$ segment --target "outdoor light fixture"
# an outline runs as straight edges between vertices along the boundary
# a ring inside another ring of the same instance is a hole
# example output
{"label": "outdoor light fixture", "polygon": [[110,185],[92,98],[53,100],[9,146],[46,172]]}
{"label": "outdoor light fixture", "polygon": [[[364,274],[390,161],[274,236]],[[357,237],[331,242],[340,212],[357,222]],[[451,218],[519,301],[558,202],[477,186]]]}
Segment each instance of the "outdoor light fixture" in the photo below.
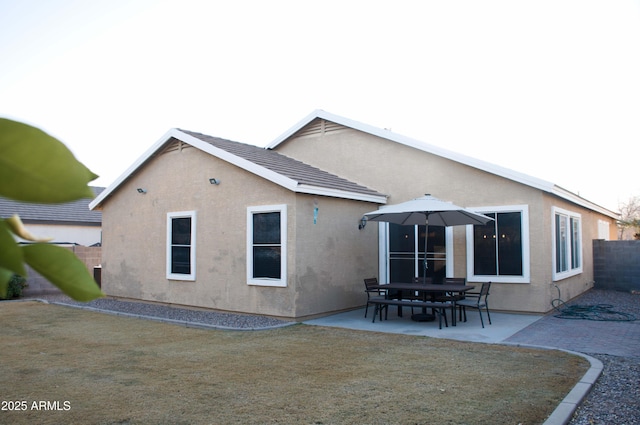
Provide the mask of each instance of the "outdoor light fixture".
{"label": "outdoor light fixture", "polygon": [[137,192],[141,194],[146,194],[147,192],[147,190],[143,188],[137,188]]}
{"label": "outdoor light fixture", "polygon": [[210,178],[209,180],[210,184],[218,185],[220,184],[220,180],[215,178]]}
{"label": "outdoor light fixture", "polygon": [[361,230],[365,228],[367,223],[367,218],[363,216],[360,221],[359,227],[358,225],[359,230]]}

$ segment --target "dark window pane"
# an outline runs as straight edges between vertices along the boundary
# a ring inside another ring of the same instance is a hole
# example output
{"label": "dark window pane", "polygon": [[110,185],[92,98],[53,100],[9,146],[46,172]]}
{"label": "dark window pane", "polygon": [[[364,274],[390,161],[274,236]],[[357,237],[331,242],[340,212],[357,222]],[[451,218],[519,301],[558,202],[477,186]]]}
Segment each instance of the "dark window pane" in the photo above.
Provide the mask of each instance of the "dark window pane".
{"label": "dark window pane", "polygon": [[415,254],[408,254],[404,255],[394,255],[390,257],[389,264],[390,269],[389,272],[389,278],[391,282],[395,282],[408,283],[412,282],[414,276],[415,258]]}
{"label": "dark window pane", "polygon": [[281,231],[280,226],[280,212],[270,212],[268,213],[257,213],[253,214],[253,240],[254,244],[280,244]]}
{"label": "dark window pane", "polygon": [[497,221],[498,234],[497,236],[498,244],[499,275],[503,275],[522,276],[522,252],[521,229],[521,214],[516,212],[499,213]]}
{"label": "dark window pane", "polygon": [[190,245],[191,241],[191,217],[186,217],[182,218],[172,218],[172,238],[171,245]]}
{"label": "dark window pane", "polygon": [[556,217],[556,272],[562,272],[567,271],[567,240],[566,217],[557,214]]}
{"label": "dark window pane", "polygon": [[171,273],[178,274],[190,274],[190,259],[191,247],[173,246],[171,249]]}
{"label": "dark window pane", "polygon": [[415,250],[415,226],[406,226],[390,223],[389,226],[389,246],[390,252],[406,252],[413,253]]}
{"label": "dark window pane", "polygon": [[572,228],[571,237],[571,269],[578,269],[581,265],[581,256],[580,248],[581,244],[580,239],[580,220],[577,218],[571,218],[571,230]]}
{"label": "dark window pane", "polygon": [[[482,226],[478,225],[474,226],[474,275],[497,275],[496,240],[496,236],[495,229],[496,225],[494,221],[491,221]],[[486,215],[495,219],[496,215],[492,213]]]}
{"label": "dark window pane", "polygon": [[268,247],[262,246],[253,248],[253,278],[268,278],[281,279],[281,247]]}

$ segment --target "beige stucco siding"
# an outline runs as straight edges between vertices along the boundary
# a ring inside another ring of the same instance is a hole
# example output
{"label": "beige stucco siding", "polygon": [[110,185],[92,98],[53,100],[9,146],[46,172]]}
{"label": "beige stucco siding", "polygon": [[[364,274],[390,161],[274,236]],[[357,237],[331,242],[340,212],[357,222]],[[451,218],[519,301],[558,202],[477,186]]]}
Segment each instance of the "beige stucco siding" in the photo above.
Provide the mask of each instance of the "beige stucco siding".
{"label": "beige stucco siding", "polygon": [[[357,231],[358,220],[363,213],[376,208],[375,204],[298,194],[194,148],[189,147],[156,155],[103,203],[103,263],[102,286],[107,295],[176,304],[293,318],[362,305],[364,296],[361,279],[366,275],[375,275],[377,264],[375,246],[377,237]],[[287,287],[256,286],[247,284],[247,207],[283,204],[287,206]],[[169,280],[166,275],[167,212],[195,211],[196,281]],[[313,205],[319,206],[318,218],[313,225]],[[220,185],[209,184],[210,177],[220,179]],[[137,193],[137,188],[147,189],[145,194]]]}
{"label": "beige stucco siding", "polygon": [[[552,280],[552,261],[551,206],[555,205],[581,213],[583,220],[584,271],[581,275],[560,283],[568,288],[568,297],[573,297],[588,287],[592,279],[591,260],[591,241],[596,235],[598,218],[612,222],[611,219],[545,193],[535,188],[482,170],[395,142],[352,129],[344,128],[320,134],[297,136],[277,146],[277,151],[372,188],[389,195],[388,204],[399,203],[428,193],[461,206],[482,208],[526,205],[528,209],[530,268],[530,278],[528,283],[493,283],[491,293],[491,307],[498,310],[540,313],[550,311],[554,288]],[[467,277],[466,233],[464,228],[454,228],[454,276]],[[373,225],[365,230],[374,232]]]}
{"label": "beige stucco siding", "polygon": [[[377,276],[377,232],[372,228],[358,229],[359,221],[363,214],[377,208],[375,204],[318,196],[300,195],[295,209],[297,228],[295,243],[296,265],[292,278],[297,289],[297,316],[307,316],[330,311],[338,311],[363,305],[366,300],[363,278]],[[314,224],[314,211],[317,207],[317,218]]]}

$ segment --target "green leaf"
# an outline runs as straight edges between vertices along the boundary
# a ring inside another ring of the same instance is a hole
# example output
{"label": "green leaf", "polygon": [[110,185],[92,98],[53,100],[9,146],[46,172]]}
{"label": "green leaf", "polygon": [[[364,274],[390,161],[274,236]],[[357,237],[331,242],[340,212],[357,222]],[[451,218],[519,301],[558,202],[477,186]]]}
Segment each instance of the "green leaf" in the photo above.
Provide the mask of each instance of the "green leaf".
{"label": "green leaf", "polygon": [[26,276],[26,270],[23,263],[24,262],[23,253],[17,244],[11,233],[8,225],[4,219],[0,219],[0,267],[22,276]]}
{"label": "green leaf", "polygon": [[33,269],[39,273],[73,299],[79,301],[89,301],[104,296],[83,262],[78,259],[71,251],[65,248],[54,245],[40,244],[22,246],[25,260]]}
{"label": "green leaf", "polygon": [[0,267],[0,299],[5,299],[7,294],[8,284],[14,273],[11,271],[4,268]]}
{"label": "green leaf", "polygon": [[39,129],[16,121],[0,118],[0,196],[6,197],[21,201],[45,203],[62,203],[84,198],[94,198],[94,193],[87,184],[98,177],[74,157],[71,151],[61,142]]}

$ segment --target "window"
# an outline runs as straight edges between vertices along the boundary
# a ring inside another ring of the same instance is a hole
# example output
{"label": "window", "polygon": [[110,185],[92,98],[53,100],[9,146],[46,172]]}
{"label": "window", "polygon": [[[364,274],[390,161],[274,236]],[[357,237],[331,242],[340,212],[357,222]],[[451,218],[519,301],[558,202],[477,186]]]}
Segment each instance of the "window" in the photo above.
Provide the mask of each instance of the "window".
{"label": "window", "polygon": [[168,279],[179,280],[195,280],[195,233],[196,215],[195,211],[188,211],[186,212],[176,212],[167,214],[167,268],[166,273]]}
{"label": "window", "polygon": [[582,246],[581,215],[555,207],[553,209],[554,222],[553,229],[553,280],[560,280],[577,274],[582,273]]}
{"label": "window", "polygon": [[248,284],[253,285],[286,287],[286,243],[287,213],[286,205],[272,205],[274,206],[251,207],[247,208],[247,268]]}
{"label": "window", "polygon": [[[425,273],[424,262],[425,238],[425,225],[406,226],[388,223],[388,281],[393,282],[411,282],[414,277],[423,277]],[[448,249],[452,244],[446,244],[451,235],[450,229],[439,226],[430,226],[427,241],[427,277],[431,277],[435,283],[441,283],[447,275],[447,261]]]}
{"label": "window", "polygon": [[528,205],[516,206],[495,207],[487,208],[472,208],[477,212],[482,213],[494,219],[486,224],[467,227],[467,271],[468,279],[482,282],[486,281],[512,283],[529,283],[530,278],[529,265],[529,246]]}

